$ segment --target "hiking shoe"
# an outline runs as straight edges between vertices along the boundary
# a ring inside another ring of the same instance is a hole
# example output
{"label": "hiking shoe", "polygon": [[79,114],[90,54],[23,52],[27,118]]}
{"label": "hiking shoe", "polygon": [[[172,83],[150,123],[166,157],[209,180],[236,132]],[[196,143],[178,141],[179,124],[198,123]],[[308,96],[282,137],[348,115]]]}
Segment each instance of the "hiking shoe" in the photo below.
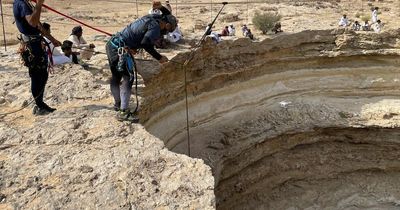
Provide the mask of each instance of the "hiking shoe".
{"label": "hiking shoe", "polygon": [[46,104],[44,104],[43,106],[43,110],[44,109],[49,112],[51,113],[55,111],[56,109],[57,108],[53,108],[49,106]]}
{"label": "hiking shoe", "polygon": [[120,105],[121,103],[120,102],[116,102],[116,104],[115,102],[113,107],[114,111],[120,111]]}
{"label": "hiking shoe", "polygon": [[125,111],[119,111],[116,118],[117,118],[118,121],[128,121],[133,123],[137,123],[139,122],[139,118],[138,118],[132,113],[128,110],[123,110]]}
{"label": "hiking shoe", "polygon": [[50,113],[49,111],[43,108],[38,108],[40,107],[36,106],[33,108],[32,114],[33,112],[33,115],[37,116],[46,115]]}

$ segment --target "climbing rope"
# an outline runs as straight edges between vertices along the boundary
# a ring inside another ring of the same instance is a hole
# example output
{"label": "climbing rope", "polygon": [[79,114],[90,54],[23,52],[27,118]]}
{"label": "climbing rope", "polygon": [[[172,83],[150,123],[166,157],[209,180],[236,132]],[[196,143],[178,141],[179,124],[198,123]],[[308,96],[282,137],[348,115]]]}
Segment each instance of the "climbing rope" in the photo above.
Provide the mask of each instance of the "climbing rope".
{"label": "climbing rope", "polygon": [[187,84],[188,86],[187,77],[187,71],[186,67],[193,58],[196,51],[202,44],[206,37],[211,31],[212,27],[220,14],[224,8],[226,4],[229,4],[226,2],[222,2],[222,6],[212,22],[210,24],[208,28],[205,32],[202,37],[192,50],[190,52],[187,58],[183,64],[182,64],[181,68],[183,68],[184,76],[185,99],[186,117],[186,122],[187,140],[187,144],[188,156],[191,157],[191,146],[190,137],[189,116],[188,95]]}
{"label": "climbing rope", "polygon": [[[85,23],[70,16],[62,13],[44,4],[43,3],[43,7],[53,12],[62,16],[78,23],[94,30],[107,35],[110,36],[112,36],[112,34],[104,31],[100,29],[96,28]],[[36,3],[37,0],[30,0]]]}

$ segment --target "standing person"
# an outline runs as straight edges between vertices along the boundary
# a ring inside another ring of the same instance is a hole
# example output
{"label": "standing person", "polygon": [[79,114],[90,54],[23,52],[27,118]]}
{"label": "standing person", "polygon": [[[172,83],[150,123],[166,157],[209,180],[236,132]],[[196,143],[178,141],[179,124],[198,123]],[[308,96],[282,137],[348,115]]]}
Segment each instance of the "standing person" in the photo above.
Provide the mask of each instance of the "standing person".
{"label": "standing person", "polygon": [[110,86],[114,101],[114,109],[118,111],[117,119],[121,121],[130,121],[134,122],[138,121],[128,109],[134,77],[134,73],[135,63],[133,55],[136,54],[139,49],[144,49],[151,55],[161,63],[168,62],[168,58],[159,54],[154,48],[154,44],[160,37],[168,32],[174,31],[177,25],[176,18],[172,15],[147,15],[138,19],[129,25],[110,39],[110,40],[106,45],[106,50],[112,75]]}
{"label": "standing person", "polygon": [[[77,26],[73,28],[70,37],[67,39],[73,43],[73,48],[75,48],[74,52],[79,52],[81,60],[82,59],[89,60],[92,56],[94,51],[95,45],[93,44],[88,44],[84,38],[83,37],[83,30],[81,26]],[[75,49],[78,48],[78,50]]]}
{"label": "standing person", "polygon": [[21,35],[21,46],[20,50],[25,66],[27,66],[29,70],[29,75],[31,79],[31,91],[36,104],[33,110],[33,115],[44,115],[55,111],[56,109],[48,106],[43,100],[45,87],[48,79],[48,56],[43,46],[44,42],[43,36],[47,37],[56,47],[61,45],[61,43],[49,34],[44,31],[40,22],[41,12],[44,0],[37,0],[35,8],[31,8],[27,1],[21,0],[14,0],[13,7],[13,11],[16,25]]}
{"label": "standing person", "polygon": [[372,24],[376,23],[378,19],[378,9],[380,8],[376,7],[375,7],[372,12]]}

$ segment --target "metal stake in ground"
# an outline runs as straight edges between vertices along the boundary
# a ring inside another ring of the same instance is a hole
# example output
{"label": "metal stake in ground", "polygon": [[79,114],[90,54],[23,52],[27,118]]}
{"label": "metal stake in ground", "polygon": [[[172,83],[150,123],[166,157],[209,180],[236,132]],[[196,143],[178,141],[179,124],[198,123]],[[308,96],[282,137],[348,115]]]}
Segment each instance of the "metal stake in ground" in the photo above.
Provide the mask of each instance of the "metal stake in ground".
{"label": "metal stake in ground", "polygon": [[191,51],[188,57],[182,66],[184,73],[184,82],[185,94],[186,114],[186,124],[187,136],[188,150],[188,154],[190,158],[191,156],[190,135],[189,122],[189,113],[188,100],[187,81],[187,74],[186,67],[188,63],[192,60],[194,56],[194,52],[200,47],[204,40],[207,35],[210,34],[212,27],[214,24],[216,20],[222,11],[226,4],[229,4],[226,2],[222,2],[223,5],[217,14],[214,19],[211,23],[208,28],[199,41]]}
{"label": "metal stake in ground", "polygon": [[2,23],[3,34],[4,42],[4,46],[6,52],[7,50],[7,46],[6,39],[5,28],[4,17],[2,4],[2,0],[0,0],[0,8]]}

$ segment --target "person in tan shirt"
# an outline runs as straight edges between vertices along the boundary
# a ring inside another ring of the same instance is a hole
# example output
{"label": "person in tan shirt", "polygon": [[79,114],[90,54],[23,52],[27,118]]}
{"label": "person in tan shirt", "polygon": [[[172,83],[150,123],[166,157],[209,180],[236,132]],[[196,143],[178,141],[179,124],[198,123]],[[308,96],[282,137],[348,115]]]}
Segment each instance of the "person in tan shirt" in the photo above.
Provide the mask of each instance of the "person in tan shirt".
{"label": "person in tan shirt", "polygon": [[77,26],[72,29],[72,32],[69,38],[67,39],[73,43],[73,51],[79,53],[81,59],[89,60],[92,56],[94,51],[95,45],[93,44],[88,44],[82,35],[83,35],[83,30],[81,26]]}

